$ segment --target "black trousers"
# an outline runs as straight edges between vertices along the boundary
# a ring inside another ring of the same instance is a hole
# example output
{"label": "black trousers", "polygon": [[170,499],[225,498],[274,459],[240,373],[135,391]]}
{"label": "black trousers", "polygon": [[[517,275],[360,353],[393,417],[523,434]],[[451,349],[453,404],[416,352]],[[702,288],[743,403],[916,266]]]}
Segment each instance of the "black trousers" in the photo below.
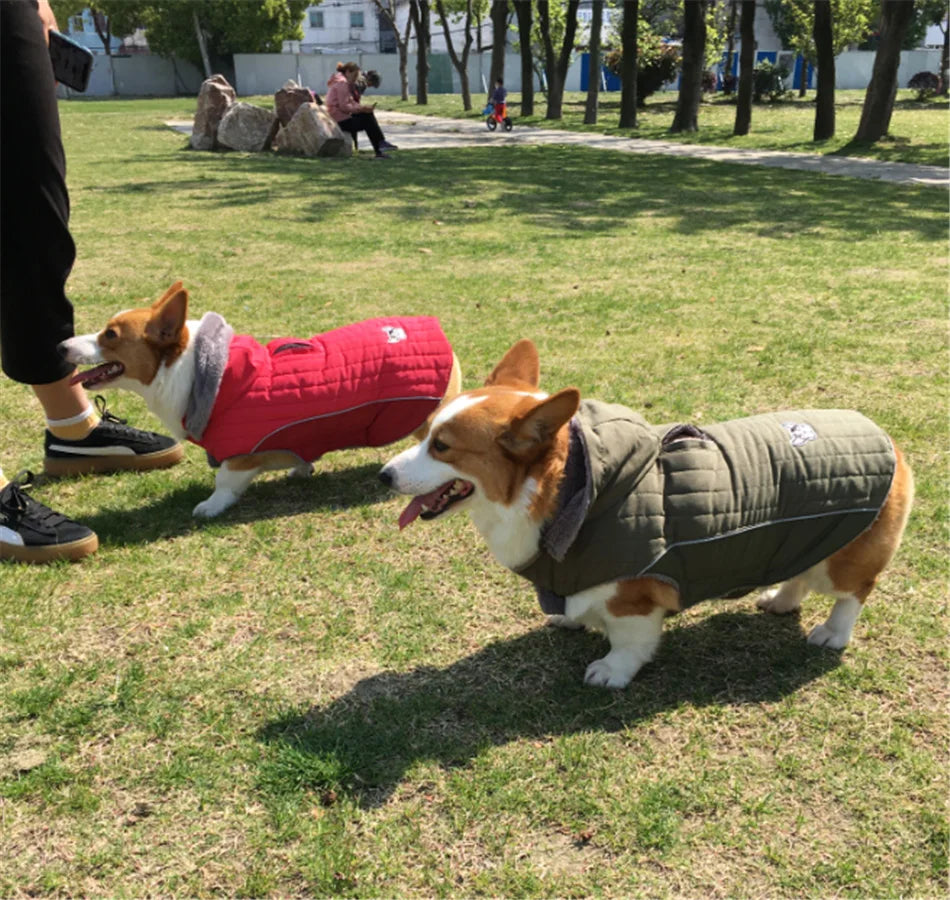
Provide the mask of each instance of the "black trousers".
{"label": "black trousers", "polygon": [[356,113],[349,118],[337,123],[342,130],[354,135],[360,131],[365,131],[375,151],[379,152],[380,145],[384,138],[382,131],[373,112],[368,113]]}
{"label": "black trousers", "polygon": [[0,364],[11,379],[28,384],[48,384],[67,376],[75,367],[63,360],[56,348],[59,342],[73,335],[73,308],[65,294],[65,284],[75,259],[75,246],[68,227],[69,201],[65,180],[65,163],[52,68],[36,5],[25,0],[0,0],[0,133],[4,137],[0,151]]}

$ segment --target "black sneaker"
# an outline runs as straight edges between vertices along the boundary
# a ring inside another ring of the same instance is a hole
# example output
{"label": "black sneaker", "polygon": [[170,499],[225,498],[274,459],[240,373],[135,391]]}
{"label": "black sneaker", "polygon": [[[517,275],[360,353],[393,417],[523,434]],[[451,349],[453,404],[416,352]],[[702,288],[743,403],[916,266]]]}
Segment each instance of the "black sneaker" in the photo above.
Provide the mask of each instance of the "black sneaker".
{"label": "black sneaker", "polygon": [[44,473],[54,476],[63,476],[129,470],[144,470],[171,467],[183,458],[184,450],[180,443],[169,437],[127,426],[125,421],[107,411],[104,397],[96,396],[95,402],[102,421],[91,433],[81,440],[66,440],[56,437],[48,429],[45,434]]}
{"label": "black sneaker", "polygon": [[32,473],[25,471],[20,473],[0,491],[0,560],[12,560],[35,563],[46,563],[61,559],[76,560],[95,552],[98,547],[98,538],[92,530],[67,518],[31,498],[24,490],[32,484]]}
{"label": "black sneaker", "polygon": [[394,151],[398,149],[397,145],[395,145],[385,140],[380,143],[379,150],[382,151]]}

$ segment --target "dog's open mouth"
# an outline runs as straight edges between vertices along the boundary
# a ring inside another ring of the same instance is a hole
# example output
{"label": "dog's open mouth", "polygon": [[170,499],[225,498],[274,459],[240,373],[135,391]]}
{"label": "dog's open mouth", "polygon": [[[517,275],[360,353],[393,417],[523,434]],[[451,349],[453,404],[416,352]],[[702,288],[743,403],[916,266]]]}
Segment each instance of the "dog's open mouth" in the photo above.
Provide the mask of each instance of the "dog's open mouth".
{"label": "dog's open mouth", "polygon": [[470,496],[474,490],[474,485],[469,482],[459,479],[455,479],[444,484],[430,493],[414,497],[401,514],[398,523],[401,531],[418,517],[428,520],[437,517],[445,512],[456,503]]}
{"label": "dog's open mouth", "polygon": [[102,364],[95,367],[76,374],[71,380],[71,384],[81,384],[87,388],[99,387],[121,376],[125,371],[124,366],[119,362],[115,361]]}

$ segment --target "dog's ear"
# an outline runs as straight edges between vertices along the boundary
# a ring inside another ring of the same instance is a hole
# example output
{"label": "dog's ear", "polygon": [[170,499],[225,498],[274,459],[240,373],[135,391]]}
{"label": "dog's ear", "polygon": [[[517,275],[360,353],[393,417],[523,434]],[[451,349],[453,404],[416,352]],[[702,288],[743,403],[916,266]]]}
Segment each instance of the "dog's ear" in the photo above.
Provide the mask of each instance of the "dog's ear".
{"label": "dog's ear", "polygon": [[511,453],[520,458],[529,458],[549,444],[557,433],[577,412],[580,401],[580,392],[575,388],[567,388],[551,396],[538,402],[528,411],[512,421],[509,426],[498,439],[500,444]]}
{"label": "dog's ear", "polygon": [[512,346],[485,381],[485,386],[500,385],[522,387],[537,388],[539,381],[539,356],[535,346],[529,339],[522,339]]}
{"label": "dog's ear", "polygon": [[169,288],[163,296],[152,305],[152,315],[146,327],[146,336],[160,346],[166,346],[176,342],[186,321],[188,306],[188,292],[182,287],[182,282],[178,281]]}

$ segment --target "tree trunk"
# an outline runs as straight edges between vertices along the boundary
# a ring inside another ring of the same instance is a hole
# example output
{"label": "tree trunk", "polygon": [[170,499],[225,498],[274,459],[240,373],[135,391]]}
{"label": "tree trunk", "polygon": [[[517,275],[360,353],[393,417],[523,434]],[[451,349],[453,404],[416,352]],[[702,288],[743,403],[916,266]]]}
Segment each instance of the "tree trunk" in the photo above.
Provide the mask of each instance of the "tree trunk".
{"label": "tree trunk", "polygon": [[212,76],[211,66],[208,54],[206,42],[204,34],[201,29],[198,17],[197,10],[193,8],[193,23],[203,64],[206,79]]}
{"label": "tree trunk", "polygon": [[519,37],[519,47],[521,58],[521,116],[534,116],[534,75],[531,48],[532,12],[532,3],[520,0],[514,4],[517,17]]}
{"label": "tree trunk", "polygon": [[507,39],[508,3],[503,0],[493,0],[490,12],[490,16],[492,24],[492,48],[490,70],[491,74],[490,89],[498,78],[504,78],[505,54]]}
{"label": "tree trunk", "polygon": [[589,48],[588,90],[585,109],[584,124],[596,124],[598,113],[598,104],[601,76],[601,33],[603,18],[603,0],[595,0],[592,4],[592,13]]}
{"label": "tree trunk", "polygon": [[417,47],[417,64],[416,68],[417,78],[416,105],[427,105],[428,99],[428,85],[427,81],[429,69],[428,55],[430,43],[429,28],[429,19],[430,13],[428,0],[410,0],[410,15],[416,35]]}
{"label": "tree trunk", "polygon": [[445,8],[444,0],[436,0],[436,8],[439,15],[446,43],[446,48],[455,69],[459,73],[463,106],[464,111],[470,111],[472,107],[467,67],[470,49],[472,42],[471,24],[472,14],[472,0],[467,0],[463,50],[460,58],[454,46],[448,21],[448,15]]}
{"label": "tree trunk", "polygon": [[942,95],[947,96],[950,91],[950,59],[950,25],[943,33],[943,41],[941,57],[941,67]]}
{"label": "tree trunk", "polygon": [[738,4],[738,0],[729,0],[730,4],[730,8],[727,29],[728,33],[726,59],[724,72],[722,80],[723,89],[723,93],[727,95],[732,93],[735,87],[732,74],[733,68],[734,52],[735,30]]}
{"label": "tree trunk", "polygon": [[622,47],[621,70],[621,94],[619,128],[638,128],[637,116],[638,36],[639,0],[632,0],[624,3],[621,42]]}
{"label": "tree trunk", "polygon": [[706,34],[705,16],[707,0],[684,0],[684,22],[683,55],[681,74],[681,82],[673,124],[670,129],[670,133],[693,132],[698,130],[698,110],[702,95],[702,76],[704,65]]}
{"label": "tree trunk", "polygon": [[753,87],[753,73],[755,54],[754,28],[755,0],[742,0],[740,24],[740,70],[737,97],[737,107],[733,135],[747,135],[750,129]]}
{"label": "tree trunk", "polygon": [[855,140],[862,142],[874,142],[884,136],[888,130],[897,88],[897,72],[899,67],[901,46],[908,26],[914,15],[914,5],[912,0],[882,0],[881,14],[882,22],[880,42],[875,55],[871,79],[867,89],[861,117]]}
{"label": "tree trunk", "polygon": [[547,103],[546,118],[551,118],[551,94],[553,86],[551,82],[556,69],[554,49],[550,31],[549,3],[544,0],[540,0],[537,4],[538,20],[544,54],[544,68],[546,85]]}
{"label": "tree trunk", "polygon": [[567,70],[573,48],[577,22],[577,11],[580,0],[569,0],[565,16],[565,30],[561,50],[556,56],[550,32],[549,2],[538,2],[539,23],[545,48],[545,73],[547,81],[547,106],[545,119],[561,119],[562,111],[564,87]]}
{"label": "tree trunk", "polygon": [[832,11],[830,0],[815,0],[813,33],[818,67],[815,122],[814,126],[813,141],[829,140],[835,133],[835,57],[834,53]]}

